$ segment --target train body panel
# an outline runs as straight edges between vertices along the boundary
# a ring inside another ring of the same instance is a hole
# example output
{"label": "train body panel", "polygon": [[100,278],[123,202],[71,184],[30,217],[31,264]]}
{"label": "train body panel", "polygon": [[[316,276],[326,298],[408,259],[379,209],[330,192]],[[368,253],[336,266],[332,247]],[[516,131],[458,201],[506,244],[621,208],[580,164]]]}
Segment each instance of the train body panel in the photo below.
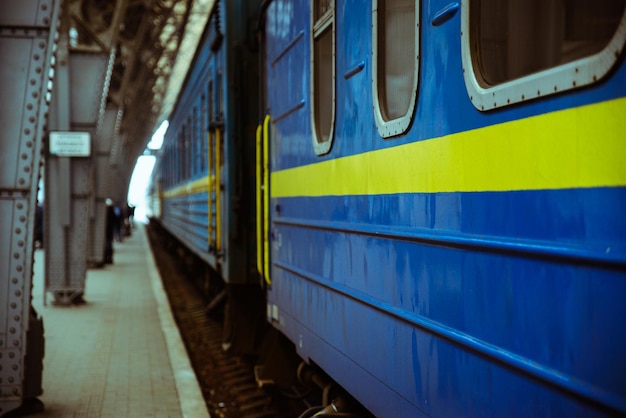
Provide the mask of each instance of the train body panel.
{"label": "train body panel", "polygon": [[337,0],[330,26],[335,38],[333,54],[335,83],[333,141],[328,153],[315,153],[315,99],[306,95],[315,79],[311,45],[318,39],[313,7],[294,1],[273,2],[267,13],[268,107],[272,116],[271,155],[272,284],[268,292],[268,318],[295,343],[301,355],[320,365],[378,416],[609,416],[626,408],[626,381],[616,370],[626,371],[623,302],[626,297],[626,224],[622,215],[626,202],[626,171],[623,161],[620,121],[626,109],[626,68],[622,64],[596,85],[486,112],[473,105],[463,74],[461,12],[439,27],[430,21],[448,3],[434,1],[421,3],[419,80],[416,111],[406,133],[382,139],[374,118],[372,21],[373,9]]}

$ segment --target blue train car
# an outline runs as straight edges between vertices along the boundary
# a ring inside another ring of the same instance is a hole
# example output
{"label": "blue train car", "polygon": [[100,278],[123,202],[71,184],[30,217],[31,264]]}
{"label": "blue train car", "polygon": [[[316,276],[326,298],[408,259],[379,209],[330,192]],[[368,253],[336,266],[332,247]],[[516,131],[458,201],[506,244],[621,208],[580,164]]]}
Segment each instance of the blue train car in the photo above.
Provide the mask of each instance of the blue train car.
{"label": "blue train car", "polygon": [[[246,267],[246,259],[254,260],[254,212],[241,210],[242,205],[254,207],[254,184],[243,180],[245,167],[254,163],[254,141],[246,147],[244,137],[254,138],[258,112],[257,93],[258,89],[256,53],[251,53],[243,46],[247,39],[248,19],[258,12],[258,4],[242,1],[218,1],[213,9],[175,107],[170,117],[153,184],[154,213],[164,227],[215,272],[227,284],[248,283],[251,279]],[[253,68],[252,72],[244,73],[246,68]]]}
{"label": "blue train car", "polygon": [[625,1],[431,0],[315,0],[273,0],[265,11],[263,72],[266,121],[259,129],[258,270],[267,283],[267,320],[294,343],[301,358],[322,368],[376,416],[385,417],[602,417],[626,415],[626,173],[624,123],[626,112]]}

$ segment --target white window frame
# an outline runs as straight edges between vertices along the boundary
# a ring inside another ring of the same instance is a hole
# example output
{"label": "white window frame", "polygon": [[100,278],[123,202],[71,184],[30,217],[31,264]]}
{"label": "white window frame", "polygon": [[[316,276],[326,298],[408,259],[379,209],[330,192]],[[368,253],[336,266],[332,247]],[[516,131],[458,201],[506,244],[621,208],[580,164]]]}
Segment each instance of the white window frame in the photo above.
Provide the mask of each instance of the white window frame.
{"label": "white window frame", "polygon": [[[319,155],[327,154],[330,150],[334,139],[335,119],[336,83],[336,42],[335,31],[336,27],[335,22],[335,0],[331,0],[331,4],[329,9],[316,23],[315,18],[315,0],[311,0],[310,5],[311,27],[310,58],[310,96],[311,100],[310,107],[310,116],[312,127],[312,141],[315,153]],[[331,60],[332,74],[332,97],[331,104],[332,108],[331,121],[331,127],[328,141],[319,142],[315,114],[315,107],[316,91],[314,79],[315,79],[315,43],[316,37],[324,32],[330,26],[332,26],[331,42],[332,44],[332,56]]]}
{"label": "white window frame", "polygon": [[410,126],[412,121],[416,106],[419,82],[420,52],[420,29],[419,25],[420,19],[420,1],[416,0],[415,9],[415,20],[414,24],[415,30],[415,48],[414,55],[416,59],[414,71],[414,81],[409,106],[406,113],[397,119],[385,120],[382,113],[379,99],[378,82],[378,0],[372,0],[372,87],[373,111],[377,129],[382,138],[387,138],[400,135],[406,132]]}
{"label": "white window frame", "polygon": [[479,111],[486,111],[555,94],[593,84],[605,77],[617,61],[623,51],[626,40],[626,11],[624,14],[612,39],[604,49],[593,55],[575,60],[570,62],[500,84],[486,88],[481,86],[476,75],[479,70],[473,64],[470,41],[469,0],[463,0],[461,4],[461,21],[462,62],[466,88],[472,103]]}

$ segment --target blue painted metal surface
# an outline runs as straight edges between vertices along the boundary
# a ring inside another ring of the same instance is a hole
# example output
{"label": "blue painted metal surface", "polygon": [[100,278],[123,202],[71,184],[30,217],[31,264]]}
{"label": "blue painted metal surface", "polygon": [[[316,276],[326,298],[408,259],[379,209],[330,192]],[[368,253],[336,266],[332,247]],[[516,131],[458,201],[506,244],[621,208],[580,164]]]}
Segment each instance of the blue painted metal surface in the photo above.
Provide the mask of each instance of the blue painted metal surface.
{"label": "blue painted metal surface", "polygon": [[[626,204],[626,187],[501,191],[281,197],[272,200],[272,285],[267,299],[279,312],[273,323],[295,343],[301,355],[317,363],[377,416],[479,416],[609,416],[626,414],[626,336],[626,224],[623,215]],[[268,110],[273,117],[271,166],[274,172],[514,121],[626,96],[626,66],[621,65],[608,80],[591,87],[485,113],[475,109],[467,95],[462,72],[459,13],[436,27],[429,22],[448,5],[443,1],[422,1],[421,50],[420,85],[415,119],[407,135],[385,140],[378,136],[373,118],[371,84],[371,9],[354,0],[336,1],[336,136],[330,153],[320,157],[312,151],[309,89],[311,28],[308,1],[274,1],[267,12],[267,72]]]}

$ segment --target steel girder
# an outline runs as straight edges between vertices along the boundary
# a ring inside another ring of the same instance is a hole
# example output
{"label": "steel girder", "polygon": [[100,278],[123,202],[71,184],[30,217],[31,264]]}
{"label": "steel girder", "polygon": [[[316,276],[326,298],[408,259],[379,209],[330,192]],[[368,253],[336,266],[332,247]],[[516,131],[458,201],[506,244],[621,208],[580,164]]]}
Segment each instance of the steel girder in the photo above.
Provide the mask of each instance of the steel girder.
{"label": "steel girder", "polygon": [[43,355],[43,325],[31,305],[34,241],[33,229],[37,203],[37,193],[44,133],[46,125],[55,42],[60,5],[58,0],[24,0],[3,8],[0,20],[0,87],[3,96],[0,104],[0,124],[3,128],[0,132],[0,219],[4,233],[0,237],[0,337],[0,416],[18,407],[26,400],[36,398],[41,392],[41,371]]}

